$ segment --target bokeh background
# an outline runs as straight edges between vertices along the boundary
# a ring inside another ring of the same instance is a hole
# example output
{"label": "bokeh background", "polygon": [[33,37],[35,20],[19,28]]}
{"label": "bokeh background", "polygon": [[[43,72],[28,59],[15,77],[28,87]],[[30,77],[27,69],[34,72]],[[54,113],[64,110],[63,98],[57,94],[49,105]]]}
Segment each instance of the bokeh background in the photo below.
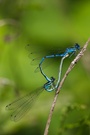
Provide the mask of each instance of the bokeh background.
{"label": "bokeh background", "polygon": [[[90,36],[90,1],[79,0],[42,0],[14,0],[16,1],[8,0],[0,0],[0,135],[20,135],[18,134],[27,135],[43,135],[44,129],[55,92],[49,93],[45,91],[40,95],[30,111],[24,118],[17,122],[10,121],[10,115],[11,113],[5,110],[5,106],[12,101],[17,98],[32,91],[33,91],[41,86],[46,82],[44,78],[40,73],[41,72],[36,73],[34,72],[37,65],[30,64],[32,60],[28,57],[31,50],[27,51],[26,46],[31,43],[33,49],[37,52],[35,57],[41,56],[41,52],[47,53],[50,50],[63,50],[64,48],[72,46],[77,43],[83,46]],[[49,131],[49,135],[90,135],[90,43],[85,54],[72,71],[66,79],[61,91],[55,108],[50,127]],[[60,59],[53,62],[50,60],[47,62],[49,66],[44,70],[49,77],[53,76],[57,79]],[[74,56],[73,57],[64,61],[62,77],[65,72]]]}

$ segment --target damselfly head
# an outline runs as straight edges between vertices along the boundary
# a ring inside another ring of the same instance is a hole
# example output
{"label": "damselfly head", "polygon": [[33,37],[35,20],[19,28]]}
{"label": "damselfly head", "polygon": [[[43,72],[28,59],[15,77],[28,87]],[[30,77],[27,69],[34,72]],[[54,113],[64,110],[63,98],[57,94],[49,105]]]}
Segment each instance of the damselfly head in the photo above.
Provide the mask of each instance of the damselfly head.
{"label": "damselfly head", "polygon": [[75,43],[75,48],[78,50],[80,50],[80,45],[77,43]]}
{"label": "damselfly head", "polygon": [[53,82],[55,81],[55,78],[53,77],[50,78],[52,83]]}

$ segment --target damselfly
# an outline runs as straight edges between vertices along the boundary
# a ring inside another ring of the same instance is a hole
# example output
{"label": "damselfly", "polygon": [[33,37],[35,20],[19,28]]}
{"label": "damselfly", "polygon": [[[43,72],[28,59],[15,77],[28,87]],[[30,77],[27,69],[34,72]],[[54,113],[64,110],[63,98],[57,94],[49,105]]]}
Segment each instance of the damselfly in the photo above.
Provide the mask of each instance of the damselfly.
{"label": "damselfly", "polygon": [[[38,63],[39,66],[35,69],[38,70],[39,69],[41,73],[45,78],[48,82],[49,81],[49,77],[45,74],[42,68],[42,65],[46,58],[47,59],[61,57],[61,58],[64,57],[65,58],[67,56],[71,57],[73,55],[78,51],[80,50],[80,46],[77,42],[73,47],[66,48],[66,50],[65,51],[61,53],[61,52],[48,55],[46,55],[40,59],[37,60],[39,60]],[[38,58],[33,58],[32,61],[32,63],[36,61],[37,59]],[[28,46],[29,50],[30,51],[31,51],[29,47],[30,47],[29,43],[27,46]],[[63,59],[61,62],[61,66],[63,63]],[[33,53],[34,52],[30,53],[32,56]],[[61,68],[61,70],[62,70],[62,69]]]}
{"label": "damselfly", "polygon": [[[40,88],[36,90],[35,91],[30,93],[23,97],[22,97],[7,105],[6,108],[8,110],[13,110],[13,114],[12,112],[11,118],[13,121],[17,121],[23,117],[30,109],[36,99],[40,93],[44,90],[48,91],[49,92],[50,92],[57,89],[60,81],[61,75],[61,73],[63,61],[66,57],[71,56],[78,50],[80,49],[80,46],[77,44],[74,45],[76,46],[69,48],[67,48],[64,53],[62,53],[54,55],[47,56],[43,57],[39,65],[40,70],[44,77],[46,78],[47,82]],[[53,58],[55,57],[62,57],[61,60],[60,66],[59,69],[59,73],[57,82],[55,84],[55,78],[53,77],[49,78],[45,75],[44,74],[42,69],[41,66],[43,62],[46,58]]]}

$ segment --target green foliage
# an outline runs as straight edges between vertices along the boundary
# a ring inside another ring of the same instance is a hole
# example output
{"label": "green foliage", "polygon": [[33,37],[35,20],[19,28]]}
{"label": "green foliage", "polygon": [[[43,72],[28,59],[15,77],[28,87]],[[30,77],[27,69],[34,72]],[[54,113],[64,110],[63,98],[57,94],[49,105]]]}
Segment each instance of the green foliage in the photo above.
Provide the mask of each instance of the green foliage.
{"label": "green foliage", "polygon": [[90,133],[90,111],[87,106],[83,105],[76,105],[72,104],[74,105],[70,105],[65,108],[64,109],[62,113],[61,120],[60,119],[60,124],[59,135],[69,135],[67,134],[72,135],[72,134],[75,135],[73,134],[78,135],[82,135],[87,134],[89,135]]}

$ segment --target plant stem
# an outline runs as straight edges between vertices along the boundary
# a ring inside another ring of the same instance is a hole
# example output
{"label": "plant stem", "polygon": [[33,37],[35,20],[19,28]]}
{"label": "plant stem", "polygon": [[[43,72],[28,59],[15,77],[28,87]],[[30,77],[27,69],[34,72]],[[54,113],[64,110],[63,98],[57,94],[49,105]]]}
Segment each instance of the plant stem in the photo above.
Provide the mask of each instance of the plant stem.
{"label": "plant stem", "polygon": [[50,124],[52,117],[53,112],[56,104],[57,98],[61,89],[62,86],[69,73],[70,73],[76,64],[79,60],[84,54],[84,52],[85,52],[88,45],[90,41],[90,37],[85,44],[84,46],[79,53],[71,63],[63,77],[61,81],[60,82],[59,87],[58,87],[53,100],[49,115],[47,121],[44,133],[44,135],[48,135]]}

